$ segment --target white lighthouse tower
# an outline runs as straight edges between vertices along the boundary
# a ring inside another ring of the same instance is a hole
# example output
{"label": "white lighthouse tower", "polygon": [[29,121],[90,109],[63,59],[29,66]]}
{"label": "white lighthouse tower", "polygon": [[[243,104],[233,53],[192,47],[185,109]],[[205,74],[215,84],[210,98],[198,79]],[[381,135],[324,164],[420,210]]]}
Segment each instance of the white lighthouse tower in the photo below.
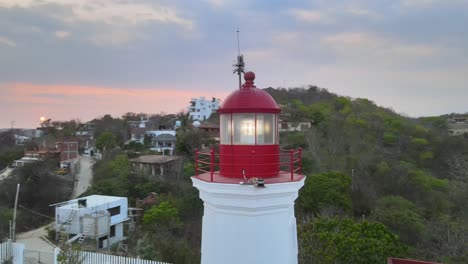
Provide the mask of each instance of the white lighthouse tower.
{"label": "white lighthouse tower", "polygon": [[193,184],[200,192],[200,197],[204,203],[202,234],[201,264],[282,264],[297,263],[298,248],[297,244],[296,221],[294,213],[294,202],[298,196],[298,190],[303,186],[305,178],[302,174],[301,149],[282,152],[279,147],[278,121],[279,107],[269,94],[254,86],[255,73],[247,72],[244,77],[245,84],[228,96],[218,111],[220,115],[220,138],[219,153],[213,149],[205,152],[196,151],[196,175],[192,177]]}

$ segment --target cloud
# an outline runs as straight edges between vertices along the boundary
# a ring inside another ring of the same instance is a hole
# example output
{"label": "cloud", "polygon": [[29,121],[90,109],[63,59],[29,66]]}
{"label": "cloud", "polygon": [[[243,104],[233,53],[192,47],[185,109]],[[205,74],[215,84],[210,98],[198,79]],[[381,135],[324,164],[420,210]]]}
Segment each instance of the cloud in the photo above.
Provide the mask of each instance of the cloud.
{"label": "cloud", "polygon": [[401,5],[405,7],[418,8],[432,8],[436,6],[443,5],[445,6],[455,4],[468,4],[468,0],[400,0]]}
{"label": "cloud", "polygon": [[189,28],[193,27],[193,21],[180,17],[175,9],[168,7],[136,1],[99,0],[82,0],[78,1],[74,0],[4,0],[0,2],[0,7],[9,8],[33,8],[50,5],[60,6],[69,10],[72,16],[57,16],[66,21],[75,21],[101,23],[112,25],[116,25],[129,24],[134,25],[151,22],[159,22],[169,24],[177,24]]}
{"label": "cloud", "polygon": [[327,20],[325,15],[321,12],[315,10],[295,9],[290,9],[290,14],[294,16],[297,20],[307,22],[323,22]]}
{"label": "cloud", "polygon": [[16,43],[12,40],[8,38],[4,37],[1,37],[0,35],[0,45],[4,45],[9,47],[14,48],[16,47]]}
{"label": "cloud", "polygon": [[347,9],[346,8],[346,12],[354,16],[360,17],[377,18],[381,17],[381,15],[376,12],[373,11],[362,7],[358,7],[354,6]]}
{"label": "cloud", "polygon": [[209,4],[213,7],[217,8],[222,7],[226,5],[226,0],[203,0]]}
{"label": "cloud", "polygon": [[[96,44],[108,44],[119,45],[126,44],[136,38],[143,35],[140,31],[145,25],[156,24],[173,25],[188,31],[192,30],[195,22],[180,15],[180,11],[175,8],[150,1],[139,0],[135,1],[109,0],[0,0],[0,11],[2,8],[13,9],[27,9],[44,17],[51,18],[61,23],[65,23],[68,28],[72,28],[78,33],[77,36],[83,36],[87,39]],[[60,32],[56,37],[62,39],[71,36]]]}
{"label": "cloud", "polygon": [[[401,0],[402,5],[410,7],[416,7],[414,6],[421,7],[428,7],[433,5],[438,2],[441,2],[438,0]],[[444,0],[447,1],[449,0]]]}
{"label": "cloud", "polygon": [[55,31],[54,34],[56,38],[64,40],[62,39],[65,39],[71,37],[72,34],[70,32],[66,31],[61,31],[61,30],[59,31]]}
{"label": "cloud", "polygon": [[324,46],[329,48],[337,55],[342,58],[351,59],[352,63],[371,63],[367,66],[383,65],[387,66],[396,65],[407,66],[418,62],[432,60],[445,54],[445,50],[441,47],[435,45],[423,43],[405,43],[400,40],[382,37],[377,35],[365,32],[346,32],[322,37],[321,42]]}

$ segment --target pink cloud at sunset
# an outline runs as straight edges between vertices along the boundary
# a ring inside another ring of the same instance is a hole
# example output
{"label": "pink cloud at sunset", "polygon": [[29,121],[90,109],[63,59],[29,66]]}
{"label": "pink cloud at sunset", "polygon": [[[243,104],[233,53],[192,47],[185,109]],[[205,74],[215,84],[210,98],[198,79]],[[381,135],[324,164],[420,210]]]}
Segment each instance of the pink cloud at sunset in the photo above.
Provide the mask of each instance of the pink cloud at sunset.
{"label": "pink cloud at sunset", "polygon": [[123,88],[69,85],[40,85],[28,83],[8,83],[0,85],[0,109],[2,113],[9,113],[0,115],[0,127],[10,127],[10,121],[15,121],[15,127],[33,127],[38,126],[40,117],[44,116],[53,120],[62,120],[79,119],[85,122],[108,113],[116,117],[128,112],[155,114],[163,112],[168,113],[177,113],[186,110],[191,98],[200,96],[222,98],[226,97],[226,93],[217,93],[166,88],[162,89],[136,88]]}

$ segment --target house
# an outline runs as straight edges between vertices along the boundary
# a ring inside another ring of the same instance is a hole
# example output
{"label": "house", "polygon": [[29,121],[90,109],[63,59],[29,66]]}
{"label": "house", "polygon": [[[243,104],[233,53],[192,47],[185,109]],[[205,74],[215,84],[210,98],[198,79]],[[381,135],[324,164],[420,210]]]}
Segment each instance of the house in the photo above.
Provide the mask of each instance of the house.
{"label": "house", "polygon": [[18,145],[23,145],[33,140],[31,139],[33,138],[29,137],[15,134],[14,136],[15,138],[15,144]]}
{"label": "house", "polygon": [[468,114],[463,114],[465,115],[452,115],[448,120],[449,123],[467,123],[468,125]]}
{"label": "house", "polygon": [[145,155],[130,160],[131,164],[132,164],[134,169],[139,173],[150,175],[154,177],[162,178],[169,174],[177,174],[181,165],[181,161],[180,157],[176,156],[147,155]]}
{"label": "house", "polygon": [[286,132],[299,131],[303,131],[311,128],[311,122],[309,121],[298,121],[296,122],[284,120],[280,120],[279,132]]}
{"label": "house", "polygon": [[98,249],[106,248],[125,239],[123,235],[124,222],[129,220],[128,215],[128,201],[126,197],[107,196],[99,195],[93,195],[56,204],[50,206],[55,206],[55,229],[57,233],[57,238],[62,232],[69,239],[68,242],[79,241],[83,241],[88,238],[94,240]]}
{"label": "house", "polygon": [[56,149],[48,149],[46,150],[42,150],[26,151],[24,155],[21,159],[17,160],[14,161],[12,165],[14,167],[22,167],[26,164],[27,164],[39,161],[49,157],[57,156],[61,153]]}
{"label": "house", "polygon": [[88,156],[96,156],[94,155],[99,153],[98,152],[96,148],[96,139],[91,136],[80,136],[78,137],[79,143],[79,150],[82,151],[83,155]]}
{"label": "house", "polygon": [[464,135],[468,135],[468,115],[464,114],[466,115],[454,115],[450,117],[447,121],[448,121],[448,131],[449,135],[454,136]]}
{"label": "house", "polygon": [[212,100],[206,100],[205,97],[201,97],[197,98],[192,98],[190,102],[190,105],[188,109],[189,117],[192,120],[204,120],[209,118],[212,113],[216,112],[219,107],[220,103],[220,100],[213,97]]}
{"label": "house", "polygon": [[67,162],[72,161],[78,158],[79,139],[75,138],[64,138],[59,140],[56,144],[56,148],[60,151],[60,161],[63,162]]}
{"label": "house", "polygon": [[78,136],[89,136],[93,137],[96,129],[96,123],[92,122],[87,122],[89,123],[84,124],[76,131],[75,135]]}
{"label": "house", "polygon": [[169,155],[173,155],[174,150],[176,141],[176,131],[174,130],[154,130],[152,131],[147,131],[146,134],[147,135],[151,138],[152,146],[151,150],[159,152],[163,154],[164,156],[167,152]]}
{"label": "house", "polygon": [[146,131],[146,123],[150,122],[148,121],[150,120],[146,120],[142,117],[140,121],[128,121],[130,128],[130,141],[138,142],[142,144],[144,144],[144,140]]}
{"label": "house", "polygon": [[198,129],[205,132],[210,138],[214,138],[217,141],[219,141],[220,129],[219,125],[207,122],[202,122],[198,128]]}
{"label": "house", "polygon": [[468,135],[468,123],[449,123],[448,126],[448,131],[449,135],[453,136]]}

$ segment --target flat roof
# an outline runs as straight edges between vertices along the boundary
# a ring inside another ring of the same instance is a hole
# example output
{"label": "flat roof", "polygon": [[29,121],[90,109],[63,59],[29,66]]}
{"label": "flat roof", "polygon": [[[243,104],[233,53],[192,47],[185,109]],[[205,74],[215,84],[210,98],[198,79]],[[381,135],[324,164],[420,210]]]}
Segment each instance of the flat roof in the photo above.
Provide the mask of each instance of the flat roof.
{"label": "flat roof", "polygon": [[156,164],[160,164],[169,162],[174,160],[178,160],[180,158],[177,156],[171,156],[153,155],[145,155],[129,160],[133,163],[137,163]]}
{"label": "flat roof", "polygon": [[127,197],[110,196],[100,195],[91,195],[84,197],[75,199],[51,205],[52,206],[56,206],[62,208],[67,208],[69,209],[78,208],[78,200],[85,199],[87,204],[87,208],[109,203],[123,199],[127,199]]}

